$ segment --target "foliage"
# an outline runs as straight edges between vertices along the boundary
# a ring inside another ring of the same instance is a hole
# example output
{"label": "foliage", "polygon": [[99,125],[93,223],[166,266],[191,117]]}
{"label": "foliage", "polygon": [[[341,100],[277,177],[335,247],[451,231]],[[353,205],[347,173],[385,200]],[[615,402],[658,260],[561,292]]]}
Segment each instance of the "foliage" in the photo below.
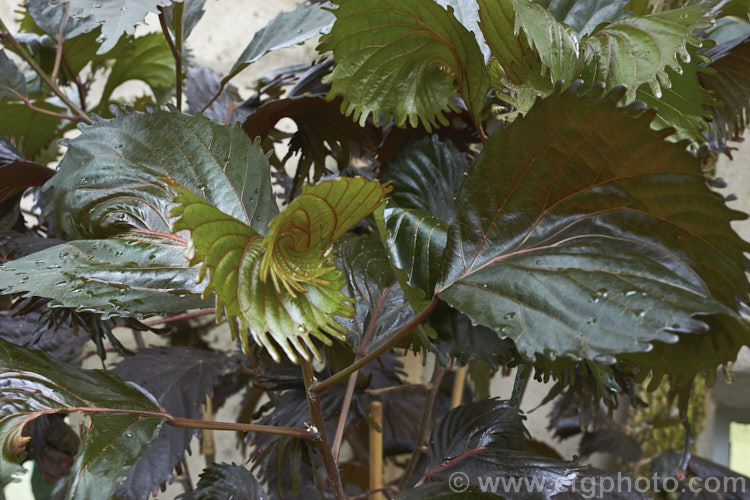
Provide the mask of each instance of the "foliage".
{"label": "foliage", "polygon": [[[195,65],[189,37],[207,9],[222,9],[202,0],[26,0],[15,26],[0,20],[0,382],[4,400],[0,422],[0,480],[7,485],[27,458],[35,462],[34,492],[41,496],[146,498],[180,478],[187,498],[363,498],[381,487],[391,498],[584,498],[576,485],[615,476],[561,456],[526,429],[520,400],[530,377],[549,384],[550,427],[560,439],[580,435],[580,457],[609,452],[632,471],[635,460],[679,481],[732,474],[692,454],[690,431],[700,428],[705,388],[750,340],[747,244],[731,226],[747,216],[727,207],[722,182],[707,175],[707,166],[744,132],[750,108],[750,26],[747,1],[658,2],[613,0],[349,0],[302,2],[238,44],[239,57],[226,75]],[[320,59],[259,75],[249,94],[231,85],[232,78],[270,52],[292,47],[316,39]],[[230,464],[210,450],[210,431],[240,431],[249,463]],[[408,383],[402,349],[412,349],[434,370],[429,383]],[[482,491],[479,476],[534,480],[538,491]],[[200,430],[208,466],[192,478],[182,464]],[[500,399],[489,390],[492,375],[517,370],[513,392]],[[243,403],[233,422],[214,421],[214,410],[236,392]],[[610,413],[628,398],[632,406],[629,430],[616,429]],[[228,325],[232,340],[218,344],[213,324],[195,319],[205,315]],[[107,370],[84,370],[81,363],[95,352],[103,361],[109,350]],[[121,84],[140,80],[147,95],[122,98]],[[142,34],[133,28],[153,13],[162,31]],[[388,461],[394,481],[377,483],[378,458]],[[87,418],[77,431],[65,418],[74,412]],[[466,491],[455,492],[454,473],[466,474]],[[134,342],[125,340],[120,327],[134,330]],[[621,493],[611,498],[644,498],[640,493]],[[643,445],[657,435],[662,447]]]}

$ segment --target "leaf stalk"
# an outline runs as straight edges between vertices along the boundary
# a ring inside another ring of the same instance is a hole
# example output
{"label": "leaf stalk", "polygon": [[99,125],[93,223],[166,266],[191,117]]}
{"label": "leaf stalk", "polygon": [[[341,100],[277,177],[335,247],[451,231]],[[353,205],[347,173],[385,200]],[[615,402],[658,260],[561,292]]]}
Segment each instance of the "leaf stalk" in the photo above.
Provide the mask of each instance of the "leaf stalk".
{"label": "leaf stalk", "polygon": [[301,364],[310,414],[313,425],[315,426],[318,438],[316,442],[318,449],[322,456],[324,464],[334,496],[335,500],[345,500],[345,496],[338,466],[334,458],[326,436],[325,427],[325,422],[320,403],[320,395],[312,390],[315,380],[314,374],[311,362],[306,360],[302,360]]}
{"label": "leaf stalk", "polygon": [[176,100],[176,105],[179,111],[182,107],[182,56],[184,17],[183,3],[174,3],[174,16],[179,16],[179,29],[175,28],[175,39],[172,38],[167,25],[163,7],[159,7],[159,20],[162,31],[175,61],[176,82],[175,86]]}
{"label": "leaf stalk", "polygon": [[316,382],[310,387],[310,391],[318,394],[326,390],[335,385],[347,377],[395,346],[425,320],[435,309],[440,301],[436,294],[434,295],[430,303],[418,314],[403,326],[401,330],[392,337],[370,353],[335,374],[320,382]]}
{"label": "leaf stalk", "polygon": [[93,124],[93,120],[71,100],[60,87],[58,87],[50,77],[45,73],[28,52],[14,37],[0,17],[0,31],[7,42],[12,46],[14,50],[39,76],[42,80],[65,104],[73,113],[77,117],[75,121],[80,121],[89,124]]}

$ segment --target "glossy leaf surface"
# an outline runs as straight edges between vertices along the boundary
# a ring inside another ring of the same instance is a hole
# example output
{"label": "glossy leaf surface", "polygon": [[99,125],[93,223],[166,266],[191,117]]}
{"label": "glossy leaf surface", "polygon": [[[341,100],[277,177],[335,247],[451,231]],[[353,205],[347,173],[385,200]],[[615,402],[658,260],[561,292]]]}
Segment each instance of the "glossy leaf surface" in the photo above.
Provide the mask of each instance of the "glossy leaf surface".
{"label": "glossy leaf surface", "polygon": [[696,314],[722,313],[734,315],[735,299],[746,300],[748,288],[743,252],[749,247],[730,227],[730,221],[745,217],[726,208],[721,197],[708,189],[698,162],[678,145],[668,144],[648,128],[652,113],[634,117],[626,110],[616,111],[615,103],[622,98],[622,91],[600,100],[596,94],[578,98],[573,89],[540,102],[523,120],[518,120],[502,133],[491,138],[458,194],[458,218],[449,231],[445,270],[438,295],[477,322],[513,339],[522,355],[533,358],[536,352],[612,361],[613,354],[649,350],[648,341],[676,342],[675,332],[696,333],[708,331],[707,325],[695,319]]}
{"label": "glossy leaf surface", "polygon": [[614,21],[628,16],[630,12],[625,8],[629,0],[539,0],[538,3],[547,9],[557,20],[570,26],[582,35],[586,35],[594,31],[600,24]]}
{"label": "glossy leaf surface", "polygon": [[229,498],[236,500],[266,500],[267,496],[260,484],[250,471],[240,465],[222,463],[206,468],[201,474],[194,494],[195,500],[223,500]]}
{"label": "glossy leaf surface", "polygon": [[168,213],[173,204],[174,189],[171,184],[182,186],[200,195],[223,211],[262,233],[277,211],[271,189],[269,167],[262,149],[247,138],[239,127],[222,125],[201,116],[190,116],[172,110],[147,113],[126,113],[109,120],[99,120],[92,126],[84,127],[81,136],[63,143],[69,147],[56,175],[47,186],[54,187],[53,209],[60,226],[68,235],[81,238],[98,237],[134,230],[150,234],[170,234],[172,230]]}
{"label": "glossy leaf surface", "polygon": [[336,20],[330,33],[322,38],[318,51],[332,51],[336,65],[328,80],[332,85],[328,98],[343,95],[342,112],[363,124],[371,114],[375,125],[380,124],[382,112],[386,121],[393,115],[397,126],[402,127],[407,123],[415,128],[420,121],[429,130],[440,123],[446,125],[445,112],[457,109],[451,100],[456,94],[454,79],[457,83],[458,91],[475,121],[479,118],[489,83],[482,54],[474,36],[453,16],[438,4],[428,0],[385,0],[374,4],[367,0],[350,0],[340,4],[334,12]]}
{"label": "glossy leaf surface", "polygon": [[[231,365],[231,359],[219,353],[181,346],[153,347],[137,351],[135,355],[124,358],[112,371],[125,380],[135,383],[149,391],[170,414],[199,420],[204,417],[200,406],[205,403],[206,396],[213,397],[216,384]],[[193,437],[198,434],[197,430],[164,425],[158,436],[131,468],[126,479],[119,485],[115,492],[116,498],[143,498],[173,479],[173,471],[183,460]]]}
{"label": "glossy leaf surface", "polygon": [[[0,471],[4,485],[10,480],[10,474],[23,470],[16,464],[22,460],[24,443],[28,439],[21,436],[22,427],[41,414],[73,411],[91,414],[90,422],[85,426],[77,459],[72,469],[67,498],[76,499],[109,497],[119,482],[138,457],[157,435],[164,419],[158,416],[162,410],[152,397],[142,389],[126,383],[109,372],[80,370],[38,351],[31,351],[0,340],[0,381],[3,385],[4,397],[0,435],[2,439],[2,457],[0,461]],[[141,415],[137,412],[153,412],[154,416]]]}
{"label": "glossy leaf surface", "polygon": [[59,0],[60,3],[66,3],[70,5],[70,17],[82,20],[80,21],[82,31],[91,31],[101,25],[101,34],[98,40],[102,43],[97,52],[101,54],[113,48],[123,34],[134,34],[136,23],[143,22],[147,14],[158,11],[158,7],[164,7],[171,4],[173,0],[97,0],[94,4],[88,0]]}
{"label": "glossy leaf surface", "polygon": [[145,82],[155,93],[168,87],[173,87],[175,83],[175,65],[173,56],[169,47],[161,33],[151,33],[134,39],[125,57],[118,58],[112,68],[104,88],[101,99],[101,103],[107,103],[115,89],[124,83],[131,80],[139,80]]}
{"label": "glossy leaf surface", "polygon": [[334,21],[334,16],[321,5],[316,3],[309,5],[302,3],[290,12],[283,12],[279,14],[255,34],[223,81],[227,81],[246,67],[259,59],[268,52],[291,47],[302,43],[328,30]]}
{"label": "glossy leaf surface", "polygon": [[10,97],[15,98],[18,94],[25,97],[27,94],[25,77],[19,70],[15,63],[7,56],[4,50],[0,50],[0,98],[5,97]]}
{"label": "glossy leaf surface", "polygon": [[199,271],[189,267],[183,256],[186,247],[171,242],[154,240],[146,242],[136,240],[110,239],[106,240],[81,240],[64,243],[9,262],[0,268],[0,288],[6,293],[20,293],[52,299],[51,306],[73,307],[83,311],[102,313],[105,317],[128,316],[146,317],[155,315],[181,312],[190,308],[210,307],[209,303],[202,301],[199,295],[203,288],[195,283]]}
{"label": "glossy leaf surface", "polygon": [[355,313],[353,319],[344,319],[341,324],[349,330],[350,343],[360,352],[367,354],[398,332],[404,324],[412,318],[414,314],[391,267],[378,235],[344,237],[337,247],[337,251],[348,282],[348,294],[355,299]]}

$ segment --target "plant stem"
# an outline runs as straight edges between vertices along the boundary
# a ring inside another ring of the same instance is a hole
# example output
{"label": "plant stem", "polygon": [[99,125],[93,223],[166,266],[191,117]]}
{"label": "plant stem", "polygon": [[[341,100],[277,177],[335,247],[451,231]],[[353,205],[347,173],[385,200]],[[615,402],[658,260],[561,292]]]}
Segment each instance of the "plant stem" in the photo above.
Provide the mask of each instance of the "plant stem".
{"label": "plant stem", "polygon": [[89,118],[87,114],[71,101],[68,97],[50,78],[38,65],[33,58],[19,42],[15,38],[0,17],[0,30],[4,35],[4,37],[10,44],[16,52],[39,76],[44,82],[69,108],[77,117],[77,121],[81,121],[88,124],[93,124],[93,121]]}
{"label": "plant stem", "polygon": [[255,432],[279,435],[316,441],[318,439],[317,434],[309,430],[290,427],[273,426],[227,422],[208,421],[175,417],[169,417],[167,423],[176,427],[199,429],[226,430],[245,432]]}
{"label": "plant stem", "polygon": [[132,329],[132,331],[134,339],[136,345],[139,350],[145,349],[146,347],[143,337],[140,331],[135,329]]}
{"label": "plant stem", "polygon": [[517,408],[520,408],[521,401],[527,385],[529,377],[522,377],[527,365],[519,364],[516,371],[512,393],[509,400],[509,404]]}
{"label": "plant stem", "polygon": [[332,453],[326,436],[325,427],[325,422],[320,404],[320,395],[312,390],[315,380],[311,362],[303,359],[301,364],[310,414],[312,422],[316,429],[318,438],[316,442],[319,451],[323,459],[324,464],[334,496],[335,500],[345,500],[345,496],[338,467]]}
{"label": "plant stem", "polygon": [[343,437],[344,430],[349,412],[357,379],[358,371],[356,371],[350,374],[339,418],[331,449],[332,454],[337,464],[338,462],[339,452]]}
{"label": "plant stem", "polygon": [[226,83],[222,81],[219,88],[217,92],[200,110],[201,113],[205,112],[206,109],[217,100],[225,88]]}
{"label": "plant stem", "polygon": [[182,8],[178,8],[177,5],[181,6],[184,4],[175,4],[175,8],[173,15],[180,15],[180,29],[175,31],[175,40],[172,40],[172,36],[169,32],[169,28],[167,25],[167,21],[164,15],[164,7],[159,7],[159,23],[161,26],[161,30],[167,42],[174,58],[175,76],[176,81],[175,86],[175,98],[178,110],[182,110],[182,28],[184,21],[183,12]]}
{"label": "plant stem", "polygon": [[[345,426],[352,400],[358,373],[358,369],[350,374],[348,381],[342,406],[332,446],[332,454],[337,463]],[[374,308],[368,326],[357,347],[355,354],[355,363],[363,358],[375,332],[377,323],[374,319],[379,316],[385,296],[381,295]]]}
{"label": "plant stem", "polygon": [[183,484],[183,487],[186,493],[190,493],[194,491],[194,487],[192,482],[191,475],[188,463],[186,459],[184,459],[181,464],[183,475],[182,473],[181,480]]}
{"label": "plant stem", "polygon": [[38,113],[58,118],[63,119],[74,121],[82,121],[79,117],[70,115],[62,114],[53,111],[40,108],[31,103],[29,99],[16,91],[15,90],[1,84],[0,87],[1,87],[10,92],[20,100],[31,110]]}
{"label": "plant stem", "polygon": [[216,308],[208,308],[189,312],[161,319],[154,320],[142,323],[147,326],[152,326],[169,323],[200,316],[211,315],[216,313]]}
{"label": "plant stem", "polygon": [[425,384],[404,384],[400,385],[390,386],[378,389],[366,389],[365,392],[367,394],[373,396],[381,395],[389,392],[401,390],[420,389],[428,390],[426,389],[430,388]]}
{"label": "plant stem", "polygon": [[51,75],[51,80],[56,83],[62,57],[62,55],[64,40],[64,33],[68,17],[69,12],[70,4],[65,4],[60,26],[57,42],[56,53],[53,71]]}
{"label": "plant stem", "polygon": [[317,382],[311,386],[310,390],[315,393],[320,393],[335,385],[351,374],[367,364],[395,346],[425,320],[429,314],[438,306],[439,300],[436,294],[426,308],[404,325],[404,327],[387,341],[367,355],[356,361],[353,364],[320,382]]}
{"label": "plant stem", "polygon": [[176,95],[176,105],[179,111],[182,106],[182,48],[183,40],[182,31],[184,20],[183,4],[179,3],[174,6],[173,16],[180,16],[180,29],[175,29],[175,40],[173,40],[168,28],[164,14],[164,8],[159,6],[159,20],[162,31],[175,61],[176,83],[175,87]]}
{"label": "plant stem", "polygon": [[318,433],[309,430],[291,427],[273,426],[227,422],[206,421],[202,420],[175,417],[168,413],[163,412],[112,408],[90,407],[69,407],[67,408],[55,408],[34,412],[21,412],[17,414],[29,414],[34,418],[46,414],[59,413],[112,414],[131,414],[163,419],[169,424],[178,427],[196,429],[228,430],[246,432],[256,432],[280,435],[316,441],[318,440]]}
{"label": "plant stem", "polygon": [[435,359],[435,364],[430,384],[430,389],[427,395],[424,411],[421,420],[415,446],[399,485],[399,490],[403,490],[408,484],[409,480],[413,474],[420,459],[425,450],[423,449],[429,438],[430,424],[432,417],[432,410],[440,384],[446,369],[440,366],[438,359]]}

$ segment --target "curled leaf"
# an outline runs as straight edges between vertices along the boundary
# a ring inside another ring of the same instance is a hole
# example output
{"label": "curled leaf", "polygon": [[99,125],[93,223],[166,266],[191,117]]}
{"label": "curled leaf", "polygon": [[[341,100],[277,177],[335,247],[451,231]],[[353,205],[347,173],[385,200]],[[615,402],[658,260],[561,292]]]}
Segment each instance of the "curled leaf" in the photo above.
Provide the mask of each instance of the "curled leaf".
{"label": "curled leaf", "polygon": [[268,234],[264,237],[243,222],[223,212],[201,197],[186,189],[178,187],[177,207],[172,214],[180,218],[174,224],[174,231],[187,230],[192,234],[189,252],[192,265],[202,263],[199,279],[210,273],[204,296],[215,293],[217,298],[217,315],[226,314],[233,329],[235,319],[239,320],[243,350],[249,350],[248,328],[256,343],[265,347],[276,361],[281,360],[275,347],[279,345],[294,363],[299,356],[309,360],[309,351],[320,357],[310,337],[316,337],[327,345],[331,344],[330,337],[345,339],[342,327],[333,317],[352,317],[351,299],[342,293],[342,273],[332,266],[331,246],[345,232],[382,203],[390,187],[360,178],[342,178],[303,188],[303,193],[280,215],[271,221]]}
{"label": "curled leaf", "polygon": [[271,221],[268,234],[263,241],[264,254],[260,265],[261,279],[265,282],[270,275],[278,293],[280,282],[293,297],[295,291],[304,292],[303,284],[318,285],[329,285],[322,277],[335,269],[329,264],[328,253],[332,245],[355,224],[368,215],[383,202],[391,188],[363,178],[340,178],[333,181],[304,186],[301,195],[294,200],[284,212]]}

